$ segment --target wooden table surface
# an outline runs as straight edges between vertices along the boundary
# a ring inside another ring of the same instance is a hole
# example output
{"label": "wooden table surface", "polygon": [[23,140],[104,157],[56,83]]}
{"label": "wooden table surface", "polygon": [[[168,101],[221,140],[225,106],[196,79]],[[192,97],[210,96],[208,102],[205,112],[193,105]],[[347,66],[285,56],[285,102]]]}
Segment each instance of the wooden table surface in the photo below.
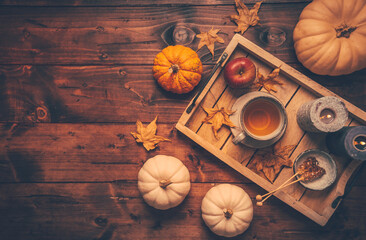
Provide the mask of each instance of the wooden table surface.
{"label": "wooden table surface", "polygon": [[[170,94],[158,86],[152,76],[152,63],[156,54],[169,44],[175,44],[171,34],[177,26],[186,26],[195,34],[214,28],[221,29],[220,35],[226,44],[215,44],[215,60],[205,47],[198,51],[204,66],[203,79],[207,78],[214,64],[233,36],[236,25],[227,17],[235,13],[234,0],[180,0],[92,1],[2,0],[0,4],[0,171],[0,239],[220,239],[206,227],[201,217],[200,205],[205,193],[214,185],[220,183],[232,183],[245,189],[253,200],[258,193],[264,194],[262,189],[221,162],[175,129],[176,123],[196,91],[183,95]],[[254,217],[250,228],[237,239],[366,239],[366,170],[363,169],[353,188],[325,227],[321,227],[274,197],[269,200],[261,208],[254,206]],[[362,109],[366,110],[366,69],[346,76],[332,77],[313,75],[297,61],[293,46],[292,33],[301,11],[310,2],[306,0],[266,0],[259,12],[261,25],[249,29],[244,36],[277,57]],[[190,171],[192,185],[190,193],[181,205],[171,210],[159,211],[145,204],[137,188],[137,172],[147,159],[158,154],[172,155],[182,160]],[[134,140],[129,132],[137,130],[135,125],[137,118],[146,124],[152,121],[158,114],[158,135],[170,138],[172,142],[162,142],[156,150],[148,152]],[[273,46],[267,42],[266,32],[268,28],[281,30],[284,43],[279,46]],[[188,46],[197,51],[198,41],[196,37]],[[244,0],[251,8],[256,1]]]}

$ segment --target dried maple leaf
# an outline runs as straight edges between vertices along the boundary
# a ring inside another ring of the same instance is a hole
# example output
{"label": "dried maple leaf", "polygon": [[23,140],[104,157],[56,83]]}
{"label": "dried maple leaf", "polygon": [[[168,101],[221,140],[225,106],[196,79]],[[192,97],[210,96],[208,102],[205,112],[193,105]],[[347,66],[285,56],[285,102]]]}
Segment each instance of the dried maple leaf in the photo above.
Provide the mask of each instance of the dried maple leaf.
{"label": "dried maple leaf", "polygon": [[255,82],[256,87],[263,87],[270,93],[271,91],[276,92],[277,92],[277,89],[273,86],[276,85],[283,85],[283,83],[279,82],[276,78],[279,76],[280,68],[275,68],[270,74],[265,77],[258,71],[257,74],[258,81]]}
{"label": "dried maple leaf", "polygon": [[289,160],[289,156],[296,146],[297,145],[288,145],[280,148],[279,145],[275,145],[274,150],[274,155],[280,158],[284,161],[286,162],[287,160],[287,164],[290,168],[292,166],[292,162],[293,161]]}
{"label": "dried maple leaf", "polygon": [[249,10],[244,3],[239,0],[235,0],[236,8],[237,11],[239,15],[232,15],[231,14],[230,19],[235,22],[238,26],[234,31],[235,32],[241,32],[242,35],[250,26],[254,26],[258,24],[259,20],[258,13],[260,7],[263,1],[257,2],[252,9]]}
{"label": "dried maple leaf", "polygon": [[217,33],[221,30],[219,29],[213,29],[213,28],[207,32],[203,32],[197,35],[197,37],[201,39],[199,43],[197,51],[206,45],[209,50],[214,58],[214,44],[215,42],[224,43],[224,39],[218,36]]}
{"label": "dried maple leaf", "polygon": [[219,109],[205,108],[203,107],[204,110],[207,114],[206,118],[201,122],[207,123],[211,123],[212,124],[212,128],[215,136],[217,139],[218,137],[217,131],[221,128],[223,124],[228,126],[231,127],[235,127],[235,126],[231,121],[229,117],[230,115],[234,113],[234,112],[223,108]]}
{"label": "dried maple leaf", "polygon": [[141,121],[137,120],[136,124],[137,128],[137,132],[131,132],[137,143],[142,143],[146,150],[149,151],[155,149],[158,143],[164,141],[170,141],[170,140],[161,136],[159,136],[155,135],[157,130],[156,119],[157,121],[157,115],[154,120],[146,127],[144,127]]}
{"label": "dried maple leaf", "polygon": [[263,169],[263,172],[266,177],[266,178],[272,182],[274,181],[276,175],[275,171],[273,167],[267,167]]}
{"label": "dried maple leaf", "polygon": [[262,172],[269,181],[273,182],[276,176],[282,168],[284,166],[288,167],[292,167],[292,162],[289,158],[289,156],[296,146],[297,145],[289,145],[281,147],[277,143],[274,148],[259,151],[252,161],[249,167],[255,170],[259,173]]}

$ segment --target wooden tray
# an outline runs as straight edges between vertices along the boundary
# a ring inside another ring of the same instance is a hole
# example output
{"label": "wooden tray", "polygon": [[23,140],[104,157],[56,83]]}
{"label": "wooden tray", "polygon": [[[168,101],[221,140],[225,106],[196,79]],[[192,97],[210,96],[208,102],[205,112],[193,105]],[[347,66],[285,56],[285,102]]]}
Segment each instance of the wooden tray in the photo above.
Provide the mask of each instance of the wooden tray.
{"label": "wooden tray", "polygon": [[[313,134],[304,132],[296,123],[296,113],[299,106],[306,102],[322,96],[333,96],[340,97],[302,74],[243,37],[237,34],[228,45],[222,56],[227,53],[228,57],[213,73],[200,95],[197,95],[196,104],[192,111],[187,114],[187,108],[176,125],[177,129],[234,169],[267,191],[271,191],[280,185],[293,174],[292,168],[283,168],[276,178],[273,184],[264,177],[259,175],[250,169],[248,165],[255,155],[257,150],[246,147],[241,144],[237,145],[232,143],[232,135],[230,129],[224,126],[219,131],[218,138],[214,137],[210,124],[203,124],[202,120],[207,116],[201,106],[212,108],[219,108],[224,107],[229,110],[237,98],[249,91],[255,91],[259,89],[252,90],[232,89],[227,86],[223,78],[222,67],[232,59],[244,56],[250,58],[261,72],[265,75],[277,67],[281,67],[280,80],[285,84],[277,87],[278,91],[274,94],[285,105],[288,117],[288,125],[284,135],[277,144],[283,146],[296,144],[297,146],[290,157],[293,161],[304,150],[315,148],[327,151],[325,144],[325,134]],[[337,208],[346,191],[346,186],[352,176],[361,165],[361,161],[332,156],[336,162],[338,174],[336,182],[330,187],[321,191],[314,191],[306,189],[299,184],[294,184],[276,193],[275,196],[320,225],[324,226]],[[353,126],[360,125],[365,125],[366,113],[350,103],[342,99],[350,113],[350,117],[347,125]]]}

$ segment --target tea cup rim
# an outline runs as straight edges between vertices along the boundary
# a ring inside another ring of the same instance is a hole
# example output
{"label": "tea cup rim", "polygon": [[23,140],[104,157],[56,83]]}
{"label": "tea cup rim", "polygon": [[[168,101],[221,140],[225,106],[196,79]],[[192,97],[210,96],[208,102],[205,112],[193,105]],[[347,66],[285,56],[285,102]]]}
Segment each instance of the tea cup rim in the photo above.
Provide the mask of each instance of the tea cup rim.
{"label": "tea cup rim", "polygon": [[[231,131],[233,135],[233,139],[234,144],[240,143],[248,147],[255,148],[262,148],[270,146],[276,142],[282,137],[286,130],[288,122],[288,119],[285,107],[279,99],[275,96],[271,94],[264,92],[258,91],[253,92],[249,92],[242,95],[236,100],[232,106],[232,110],[235,112],[230,116],[230,118],[236,126],[231,128]],[[240,115],[242,112],[243,106],[248,102],[253,99],[258,99],[258,97],[264,97],[262,96],[271,98],[275,103],[279,105],[284,118],[282,130],[278,132],[277,136],[271,139],[267,140],[253,138],[250,136],[246,135],[242,128],[240,121]],[[239,136],[241,133],[245,137],[241,140]]]}
{"label": "tea cup rim", "polygon": [[[239,120],[241,132],[244,132],[244,134],[256,140],[261,141],[266,141],[270,140],[274,138],[281,133],[286,126],[287,124],[287,118],[285,110],[285,108],[281,102],[275,97],[272,95],[260,95],[251,99],[250,99],[245,103],[240,112]],[[267,135],[266,135],[259,137],[253,134],[247,129],[243,123],[243,122],[242,118],[247,107],[253,102],[260,100],[260,99],[264,99],[268,100],[272,103],[275,104],[278,109],[280,113],[281,118],[281,122],[280,123],[281,127],[279,127],[273,132]]]}

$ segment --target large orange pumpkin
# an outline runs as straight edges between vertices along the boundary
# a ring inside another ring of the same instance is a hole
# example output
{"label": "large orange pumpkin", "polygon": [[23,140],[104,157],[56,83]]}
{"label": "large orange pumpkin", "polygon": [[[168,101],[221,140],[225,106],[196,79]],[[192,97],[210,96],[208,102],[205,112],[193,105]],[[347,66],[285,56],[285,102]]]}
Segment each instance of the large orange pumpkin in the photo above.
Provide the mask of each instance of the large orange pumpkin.
{"label": "large orange pumpkin", "polygon": [[202,64],[196,52],[191,49],[191,48],[180,45],[174,46],[169,46],[164,49],[159,53],[156,56],[154,60],[153,73],[154,77],[157,81],[160,86],[166,90],[175,93],[181,94],[190,92],[198,84],[201,79],[202,69]]}

